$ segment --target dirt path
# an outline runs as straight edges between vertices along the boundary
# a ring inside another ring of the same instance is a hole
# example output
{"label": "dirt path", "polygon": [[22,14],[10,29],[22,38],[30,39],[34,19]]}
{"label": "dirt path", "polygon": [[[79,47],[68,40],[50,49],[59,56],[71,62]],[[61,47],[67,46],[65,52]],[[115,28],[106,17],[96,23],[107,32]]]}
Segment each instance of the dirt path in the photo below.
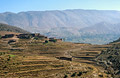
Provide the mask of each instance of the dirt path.
{"label": "dirt path", "polygon": [[[99,50],[98,53],[95,54],[94,52],[97,52],[97,48],[96,51],[93,51],[89,49],[91,48],[95,48],[93,46],[91,47],[87,46],[83,46],[83,47],[73,49],[67,50],[66,50],[64,55],[65,57],[69,57],[73,58],[73,61],[85,64],[94,68],[93,75],[94,73],[95,78],[98,78],[99,74],[101,76],[103,76],[103,78],[109,78],[105,76],[107,75],[103,72],[106,72],[106,70],[104,70],[104,68],[100,66],[99,67],[95,61],[92,61],[92,58],[95,58],[100,52]],[[85,48],[87,48],[86,52],[85,50],[84,52]],[[77,55],[77,53],[79,54],[83,54],[81,55]],[[88,54],[89,55],[86,54],[87,52]],[[93,52],[94,55],[92,55]],[[102,73],[99,73],[100,71]],[[76,57],[75,55],[76,53]],[[96,73],[97,71],[98,73]]]}

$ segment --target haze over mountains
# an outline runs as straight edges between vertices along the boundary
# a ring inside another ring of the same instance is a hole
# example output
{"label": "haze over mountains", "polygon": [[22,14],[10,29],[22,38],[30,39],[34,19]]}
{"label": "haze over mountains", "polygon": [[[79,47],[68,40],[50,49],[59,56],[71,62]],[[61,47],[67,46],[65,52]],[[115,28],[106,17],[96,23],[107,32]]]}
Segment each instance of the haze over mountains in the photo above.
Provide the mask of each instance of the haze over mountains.
{"label": "haze over mountains", "polygon": [[0,23],[3,23],[11,25],[18,26],[21,28],[22,28],[31,32],[40,32],[40,33],[50,37],[56,37],[65,38],[65,41],[80,42],[89,43],[102,44],[110,42],[114,40],[115,40],[120,37],[120,13],[119,11],[105,10],[87,10],[78,9],[74,10],[65,10],[61,11],[57,10],[51,11],[33,11],[14,13],[9,12],[1,13],[0,14]]}

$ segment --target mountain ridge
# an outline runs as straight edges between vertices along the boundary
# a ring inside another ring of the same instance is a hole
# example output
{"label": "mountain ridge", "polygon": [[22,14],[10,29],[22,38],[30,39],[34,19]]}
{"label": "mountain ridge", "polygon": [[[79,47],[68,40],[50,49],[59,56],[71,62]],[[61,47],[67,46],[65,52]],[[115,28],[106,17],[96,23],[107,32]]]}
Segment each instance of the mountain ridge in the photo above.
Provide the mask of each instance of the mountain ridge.
{"label": "mountain ridge", "polygon": [[[8,12],[4,13],[0,13],[0,23],[5,23],[10,25],[17,26],[21,28],[25,29],[31,32],[37,33],[37,32],[47,36],[54,37],[67,38],[66,42],[67,41],[77,42],[81,42],[92,43],[87,39],[89,38],[85,38],[89,41],[84,41],[83,35],[94,36],[95,39],[95,36],[93,35],[104,35],[111,34],[110,38],[109,39],[106,43],[110,42],[112,41],[110,40],[115,40],[116,36],[118,36],[120,19],[120,13],[119,11],[105,10],[90,10],[77,9],[73,10],[61,10],[43,11],[32,11],[24,12],[14,13]],[[109,23],[106,25],[110,25],[103,30],[102,30],[104,26],[106,27],[102,22]],[[98,30],[100,31],[95,31],[97,28],[96,29],[94,28],[94,32],[93,31],[92,26],[93,28],[94,26],[98,27],[101,27],[101,29],[98,28]],[[116,26],[114,30],[115,31],[110,30],[113,28],[108,27],[110,26],[114,25],[113,26],[117,25]],[[82,31],[87,27],[88,27],[90,31]],[[100,43],[104,44],[104,42],[105,41],[101,40],[102,42]],[[89,33],[91,32],[96,33],[95,34]],[[113,31],[114,33],[116,30],[117,32],[112,34]],[[98,39],[100,39],[99,36]],[[98,41],[94,42],[97,43],[97,42]],[[116,33],[117,35],[115,35]],[[77,37],[77,41],[76,39]],[[100,24],[101,23],[101,26]],[[111,38],[112,36],[112,39]]]}
{"label": "mountain ridge", "polygon": [[[44,26],[48,27],[48,25],[51,26],[55,27],[55,26],[57,27],[59,27],[59,25],[57,26],[57,24],[56,24],[57,22],[58,21],[59,21],[58,24],[60,21],[60,26],[66,27],[64,26],[68,26],[71,27],[75,26],[73,27],[78,26],[76,27],[80,26],[79,27],[83,25],[84,25],[84,27],[88,24],[86,24],[87,22],[90,26],[90,22],[93,26],[95,23],[96,25],[96,20],[94,20],[94,24],[91,23],[93,23],[92,20],[92,19],[97,19],[95,18],[99,17],[98,15],[104,15],[102,16],[101,16],[98,21],[100,20],[101,20],[101,22],[105,20],[100,18],[102,18],[107,15],[108,16],[111,16],[112,18],[113,19],[112,15],[110,14],[115,13],[116,13],[120,14],[119,11],[115,11],[111,12],[110,10],[111,13],[108,12],[110,11],[102,10],[64,10],[62,11],[57,10],[53,11],[31,11],[25,12],[13,13],[9,12],[5,13],[0,13],[0,17],[4,17],[6,19],[0,19],[0,22],[6,23],[5,22],[10,25],[14,23],[15,22],[11,21],[14,19],[12,18],[17,19],[18,22],[19,20],[22,21],[21,19],[25,18],[24,19],[26,23],[27,22],[29,22],[26,26],[32,26],[32,25],[36,18],[36,20],[40,20],[36,22],[37,24],[36,26],[34,22],[34,26],[38,27],[42,26],[46,27]],[[90,18],[87,17],[88,21],[83,19],[87,16],[89,16]],[[20,22],[21,25],[15,25],[18,26],[22,27],[22,25],[23,22]],[[47,23],[46,21],[47,25],[41,20],[47,21]],[[114,18],[118,18],[118,16],[114,16]],[[32,22],[30,21],[29,20],[30,17],[32,20]],[[97,15],[95,16],[95,13],[99,14]],[[12,19],[12,20],[8,20],[8,18],[11,19]],[[50,21],[51,22],[52,22],[52,25],[51,25]],[[68,23],[71,23],[69,26]],[[70,22],[68,21],[72,21],[72,23]],[[25,25],[26,24],[23,24],[24,27]],[[50,20],[55,20],[54,21],[52,21]],[[77,25],[78,22],[79,25]],[[104,14],[107,13],[109,14]],[[106,20],[109,21],[111,20]],[[86,23],[81,23],[84,22]],[[97,22],[97,24],[98,23],[100,22]],[[94,15],[95,17],[93,17]],[[105,17],[107,18],[109,17]],[[116,22],[115,20],[114,22]],[[14,22],[12,23],[10,22]],[[77,23],[75,23],[76,21]],[[40,26],[39,24],[40,22]],[[5,16],[2,16],[3,15]],[[46,17],[48,18],[45,18]],[[73,19],[75,20],[72,20]],[[81,21],[83,22],[80,22]],[[72,25],[73,24],[75,25]],[[56,19],[57,21],[56,20],[55,22]]]}
{"label": "mountain ridge", "polygon": [[17,27],[8,25],[6,24],[0,23],[0,31],[15,32],[18,33],[31,33],[29,32]]}

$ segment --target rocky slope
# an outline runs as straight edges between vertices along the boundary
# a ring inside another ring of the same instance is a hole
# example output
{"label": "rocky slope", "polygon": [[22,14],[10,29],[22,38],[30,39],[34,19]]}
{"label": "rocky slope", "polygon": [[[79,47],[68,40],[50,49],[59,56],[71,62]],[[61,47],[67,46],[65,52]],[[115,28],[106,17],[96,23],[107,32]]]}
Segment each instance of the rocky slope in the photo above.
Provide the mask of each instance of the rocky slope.
{"label": "rocky slope", "polygon": [[0,31],[6,31],[10,32],[23,33],[29,33],[29,32],[17,27],[8,25],[6,24],[0,23]]}
{"label": "rocky slope", "polygon": [[113,45],[112,46],[106,50],[101,52],[102,53],[98,55],[96,59],[96,60],[100,66],[101,64],[105,69],[109,71],[109,73],[111,73],[114,78],[119,78],[120,76],[120,44],[118,41],[117,43],[115,42],[111,44]]}

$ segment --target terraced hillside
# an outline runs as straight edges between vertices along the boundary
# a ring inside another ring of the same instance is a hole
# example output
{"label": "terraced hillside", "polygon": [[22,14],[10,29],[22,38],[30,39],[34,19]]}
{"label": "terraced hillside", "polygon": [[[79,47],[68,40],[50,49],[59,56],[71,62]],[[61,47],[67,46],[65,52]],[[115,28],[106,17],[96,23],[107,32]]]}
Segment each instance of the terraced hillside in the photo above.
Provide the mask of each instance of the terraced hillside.
{"label": "terraced hillside", "polygon": [[120,66],[120,43],[118,40],[113,43],[110,43],[113,45],[111,47],[104,51],[102,51],[102,53],[97,56],[96,61],[99,63],[97,64],[104,66],[102,67],[106,67],[104,68],[110,71],[108,72],[111,73],[114,78],[120,78],[120,68],[119,70]]}
{"label": "terraced hillside", "polygon": [[[32,78],[30,77],[37,78],[74,78],[72,77],[79,78],[88,78],[86,77],[93,78],[110,78],[110,74],[106,74],[107,72],[102,68],[94,65],[95,61],[91,61],[99,54],[101,50],[104,50],[110,46],[111,45],[103,45],[105,46],[100,45],[82,44],[78,44],[66,42],[55,42],[57,43],[50,42],[46,43],[41,40],[27,39],[19,39],[19,41],[17,42],[12,43],[8,44],[7,40],[1,39],[0,40],[0,77],[3,78],[11,78],[9,77],[15,78],[19,78],[17,77],[24,78]],[[67,57],[72,58],[72,61],[58,59],[55,57]]]}
{"label": "terraced hillside", "polygon": [[102,50],[105,50],[111,46],[112,45],[88,45],[84,47],[82,45],[82,48],[75,49],[71,50],[71,54],[74,59],[74,61],[78,61],[78,62],[92,64],[96,64],[96,62],[94,62],[94,60],[98,54],[100,54]]}
{"label": "terraced hillside", "polygon": [[2,70],[1,78],[2,77],[9,77],[7,78],[12,77],[25,77],[29,78],[33,77],[48,78],[64,78],[65,76],[72,77],[87,77],[94,78],[98,77],[102,75],[104,77],[108,76],[102,72],[99,71],[99,70],[92,66],[84,64],[76,63],[77,62],[62,61],[54,58],[50,58],[43,56],[28,56],[26,57],[21,61],[19,65],[14,66],[14,65],[10,67],[9,65],[9,70],[6,66],[6,69],[4,66],[4,70]]}

